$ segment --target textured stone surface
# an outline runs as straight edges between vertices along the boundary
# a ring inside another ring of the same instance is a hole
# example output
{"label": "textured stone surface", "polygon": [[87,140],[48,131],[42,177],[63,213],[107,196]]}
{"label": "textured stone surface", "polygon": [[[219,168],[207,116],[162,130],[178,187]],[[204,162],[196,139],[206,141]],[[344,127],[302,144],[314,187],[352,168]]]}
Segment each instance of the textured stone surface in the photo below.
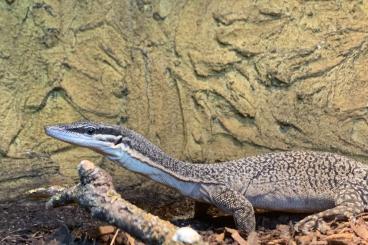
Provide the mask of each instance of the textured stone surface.
{"label": "textured stone surface", "polygon": [[[7,162],[16,161],[26,169],[46,157],[55,167],[52,176],[62,176],[66,183],[76,177],[75,165],[83,158],[99,161],[115,172],[123,186],[135,186],[143,182],[150,188],[151,182],[122,170],[89,151],[71,147],[43,135],[43,125],[58,122],[68,122],[80,119],[86,119],[123,124],[141,133],[175,157],[195,161],[218,161],[277,150],[306,149],[339,152],[368,162],[368,5],[363,1],[188,1],[152,1],[148,0],[126,1],[56,1],[56,0],[0,1],[0,138],[0,156]],[[7,193],[8,180],[0,180],[0,198],[17,195]],[[11,164],[2,164],[2,172],[11,173]],[[27,181],[41,184],[39,178],[30,176]]]}

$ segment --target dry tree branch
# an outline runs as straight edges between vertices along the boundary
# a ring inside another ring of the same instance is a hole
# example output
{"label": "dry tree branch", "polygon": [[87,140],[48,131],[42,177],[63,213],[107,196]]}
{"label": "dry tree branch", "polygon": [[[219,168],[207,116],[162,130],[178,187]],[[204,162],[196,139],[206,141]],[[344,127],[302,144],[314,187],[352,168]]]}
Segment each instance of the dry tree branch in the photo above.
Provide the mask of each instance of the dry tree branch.
{"label": "dry tree branch", "polygon": [[141,240],[150,244],[163,244],[186,243],[200,243],[200,237],[196,231],[188,227],[179,228],[168,222],[148,213],[123,199],[115,190],[112,182],[112,178],[107,172],[96,166],[91,161],[83,160],[78,166],[78,170],[80,178],[80,183],[70,188],[66,188],[51,198],[46,204],[47,208],[60,206],[75,202],[90,211],[93,217],[108,223],[114,225]]}

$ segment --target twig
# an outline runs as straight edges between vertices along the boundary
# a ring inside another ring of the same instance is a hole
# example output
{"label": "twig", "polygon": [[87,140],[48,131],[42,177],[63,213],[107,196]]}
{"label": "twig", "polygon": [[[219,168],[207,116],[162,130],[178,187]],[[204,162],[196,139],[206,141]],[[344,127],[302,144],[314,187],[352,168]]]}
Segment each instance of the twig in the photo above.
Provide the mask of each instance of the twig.
{"label": "twig", "polygon": [[121,229],[117,229],[111,241],[110,245],[114,245],[115,240],[120,230]]}

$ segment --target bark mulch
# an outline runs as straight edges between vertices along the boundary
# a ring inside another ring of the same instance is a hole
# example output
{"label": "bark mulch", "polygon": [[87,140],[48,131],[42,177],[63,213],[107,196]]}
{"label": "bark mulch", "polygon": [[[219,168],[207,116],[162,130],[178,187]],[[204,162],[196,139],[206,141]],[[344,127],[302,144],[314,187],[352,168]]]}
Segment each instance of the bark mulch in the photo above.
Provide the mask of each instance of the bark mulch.
{"label": "bark mulch", "polygon": [[[149,211],[165,219],[170,219],[175,224],[179,226],[189,225],[198,231],[209,244],[313,244],[317,245],[332,244],[368,244],[368,212],[357,216],[355,221],[337,221],[333,220],[324,222],[321,230],[312,232],[307,235],[294,234],[291,223],[305,217],[302,215],[294,215],[279,213],[263,213],[257,215],[257,231],[249,236],[247,241],[241,238],[234,228],[234,224],[231,217],[218,216],[214,210],[214,217],[198,220],[188,218],[188,213],[192,209],[193,203],[187,199],[157,208],[150,207]],[[118,230],[114,227],[92,219],[87,212],[75,205],[71,205],[54,209],[46,210],[44,201],[29,201],[21,200],[16,202],[0,203],[0,244],[82,244],[86,245],[93,244],[143,244],[124,232]]]}

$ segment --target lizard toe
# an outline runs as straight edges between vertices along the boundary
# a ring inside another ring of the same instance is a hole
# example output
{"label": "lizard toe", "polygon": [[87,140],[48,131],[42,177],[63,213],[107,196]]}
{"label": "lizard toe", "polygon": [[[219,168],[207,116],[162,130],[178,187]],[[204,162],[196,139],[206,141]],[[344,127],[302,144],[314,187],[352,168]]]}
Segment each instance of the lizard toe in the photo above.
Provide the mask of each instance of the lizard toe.
{"label": "lizard toe", "polygon": [[312,230],[316,228],[317,228],[318,224],[318,217],[314,216],[307,216],[307,217],[296,223],[294,227],[294,230],[299,233],[300,232],[304,234],[306,234],[310,232]]}

